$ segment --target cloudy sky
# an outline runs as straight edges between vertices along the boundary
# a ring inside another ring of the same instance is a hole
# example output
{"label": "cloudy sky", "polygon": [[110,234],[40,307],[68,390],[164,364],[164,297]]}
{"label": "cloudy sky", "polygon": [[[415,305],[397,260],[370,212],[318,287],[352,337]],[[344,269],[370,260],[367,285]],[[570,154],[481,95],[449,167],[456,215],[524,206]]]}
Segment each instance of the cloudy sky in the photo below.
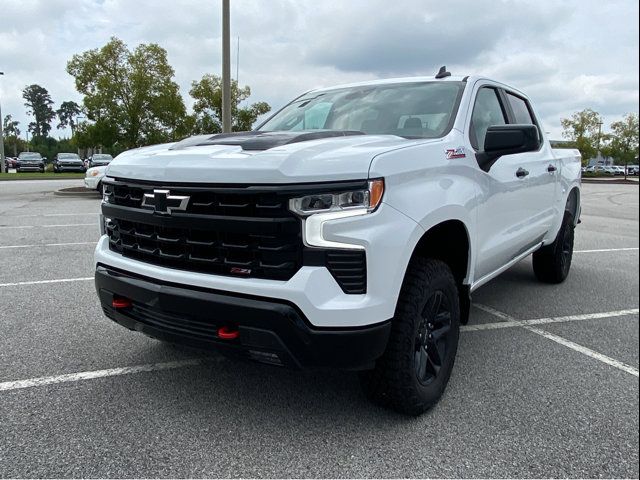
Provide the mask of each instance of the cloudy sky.
{"label": "cloudy sky", "polygon": [[[253,101],[264,100],[276,108],[307,89],[365,79],[434,74],[443,63],[456,75],[481,74],[512,84],[532,96],[548,132],[560,139],[560,119],[586,107],[593,108],[605,117],[605,126],[628,112],[637,112],[639,99],[638,0],[536,0],[231,0],[232,72],[235,77],[236,37],[240,37],[239,83],[251,85]],[[0,0],[0,72],[0,98],[3,116],[11,113],[25,131],[28,122],[20,91],[34,82],[48,89],[57,106],[64,100],[81,100],[65,67],[72,54],[103,46],[112,35],[121,38],[131,47],[141,43],[156,42],[166,49],[187,105],[192,105],[187,93],[191,82],[206,73],[221,73],[221,0]],[[69,133],[53,129],[55,136]]]}

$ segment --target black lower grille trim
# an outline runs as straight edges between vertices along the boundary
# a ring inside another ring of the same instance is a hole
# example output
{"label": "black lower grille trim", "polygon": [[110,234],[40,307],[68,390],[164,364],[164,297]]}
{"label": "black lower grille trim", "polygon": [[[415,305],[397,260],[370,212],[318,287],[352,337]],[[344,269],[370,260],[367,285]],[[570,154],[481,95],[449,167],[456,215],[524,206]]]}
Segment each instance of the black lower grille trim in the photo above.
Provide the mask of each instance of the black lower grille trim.
{"label": "black lower grille trim", "polygon": [[350,294],[363,294],[367,292],[366,252],[362,251],[336,251],[326,251],[326,266],[332,275],[345,293]]}

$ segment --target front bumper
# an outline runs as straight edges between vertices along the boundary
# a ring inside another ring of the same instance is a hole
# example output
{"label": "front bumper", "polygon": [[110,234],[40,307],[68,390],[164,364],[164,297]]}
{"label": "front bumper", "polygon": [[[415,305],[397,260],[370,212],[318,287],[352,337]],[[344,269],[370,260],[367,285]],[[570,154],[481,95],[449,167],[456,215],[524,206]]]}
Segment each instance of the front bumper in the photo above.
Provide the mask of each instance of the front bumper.
{"label": "front bumper", "polygon": [[44,165],[32,164],[21,164],[15,167],[18,172],[31,171],[40,171],[44,170]]}
{"label": "front bumper", "polygon": [[[362,328],[338,329],[323,329],[313,328],[299,309],[289,302],[168,283],[124,272],[98,264],[95,275],[96,287],[104,313],[110,318],[121,325],[159,339],[205,349],[222,349],[229,353],[266,363],[305,368],[337,368],[358,370],[372,367],[385,350],[391,326],[390,321]],[[238,338],[229,340],[220,339],[217,332],[220,327],[230,327],[239,332]],[[124,297],[132,302],[130,307],[114,308],[112,304],[114,297]]]}
{"label": "front bumper", "polygon": [[98,176],[90,177],[86,177],[84,178],[84,182],[85,186],[89,189],[97,189],[99,184],[103,177],[104,176],[100,175]]}
{"label": "front bumper", "polygon": [[364,245],[366,249],[367,294],[345,294],[327,268],[320,266],[305,265],[298,270],[293,277],[286,281],[216,275],[160,266],[127,257],[110,249],[108,236],[102,235],[95,250],[95,265],[101,264],[133,274],[182,285],[273,299],[296,305],[312,326],[316,328],[352,328],[363,327],[382,322],[393,317],[399,292],[410,257],[423,232],[415,222],[384,203],[373,214],[336,220],[325,226],[325,235],[328,240]]}
{"label": "front bumper", "polygon": [[57,170],[61,172],[65,171],[76,172],[83,172],[86,170],[84,166],[85,165],[57,165]]}

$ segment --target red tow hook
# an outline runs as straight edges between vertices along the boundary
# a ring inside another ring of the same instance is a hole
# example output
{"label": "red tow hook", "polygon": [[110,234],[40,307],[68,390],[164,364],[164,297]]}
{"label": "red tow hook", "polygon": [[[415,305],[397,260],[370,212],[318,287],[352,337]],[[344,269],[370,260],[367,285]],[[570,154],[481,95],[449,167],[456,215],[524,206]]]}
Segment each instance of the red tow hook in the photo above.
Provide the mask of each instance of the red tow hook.
{"label": "red tow hook", "polygon": [[132,301],[129,299],[122,297],[113,297],[112,303],[112,307],[118,309],[128,308],[132,306]]}
{"label": "red tow hook", "polygon": [[223,326],[218,329],[217,333],[219,338],[225,340],[233,340],[238,338],[239,336],[239,332],[238,330],[228,326]]}

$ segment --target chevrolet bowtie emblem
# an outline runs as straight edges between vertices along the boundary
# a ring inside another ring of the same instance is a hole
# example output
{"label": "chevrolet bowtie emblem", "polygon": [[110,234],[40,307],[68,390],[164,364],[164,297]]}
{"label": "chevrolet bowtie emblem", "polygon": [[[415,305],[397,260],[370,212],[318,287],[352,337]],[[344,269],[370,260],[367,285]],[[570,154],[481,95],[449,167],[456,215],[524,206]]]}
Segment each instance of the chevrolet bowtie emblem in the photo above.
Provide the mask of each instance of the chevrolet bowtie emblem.
{"label": "chevrolet bowtie emblem", "polygon": [[143,198],[142,207],[149,208],[153,208],[155,213],[169,215],[174,211],[186,211],[190,196],[171,196],[169,190],[154,189],[153,193],[145,193]]}

